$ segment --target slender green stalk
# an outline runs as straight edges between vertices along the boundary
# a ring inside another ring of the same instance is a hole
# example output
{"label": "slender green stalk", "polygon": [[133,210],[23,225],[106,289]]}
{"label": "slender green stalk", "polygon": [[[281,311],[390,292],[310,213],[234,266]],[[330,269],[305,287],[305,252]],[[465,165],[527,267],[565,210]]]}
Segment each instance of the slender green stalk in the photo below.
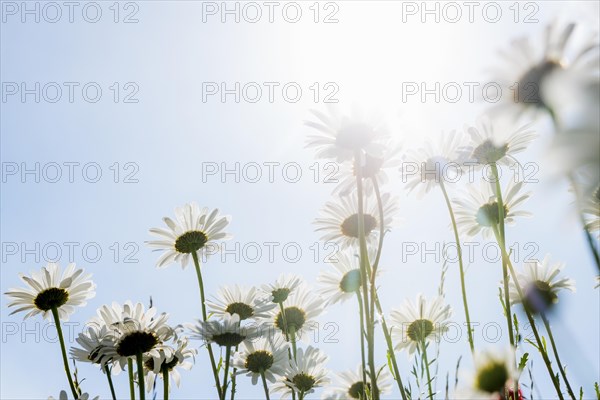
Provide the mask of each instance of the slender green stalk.
{"label": "slender green stalk", "polygon": [[142,353],[138,353],[136,356],[137,368],[138,380],[138,384],[140,400],[145,400],[145,383],[143,365],[143,357]]}
{"label": "slender green stalk", "polygon": [[112,399],[115,400],[116,400],[116,396],[115,392],[111,375],[111,369],[107,366],[109,365],[104,365],[104,370],[106,375],[110,390]]}
{"label": "slender green stalk", "polygon": [[[296,342],[295,327],[291,325],[289,334],[290,340],[290,341],[292,344],[292,352],[294,361],[296,360],[296,356],[297,352]],[[286,329],[287,331],[287,327],[286,325]]]}
{"label": "slender green stalk", "polygon": [[228,382],[229,367],[231,354],[231,346],[226,346],[225,364],[223,380],[223,383],[222,394],[224,400],[226,397]]}
{"label": "slender green stalk", "polygon": [[550,340],[555,359],[558,365],[558,368],[565,384],[570,397],[574,400],[577,398],[574,393],[567,377],[566,372],[562,363],[559,356],[558,351],[553,335],[550,324],[544,312],[542,312],[541,317],[544,323],[548,336]]}
{"label": "slender green stalk", "polygon": [[427,348],[426,344],[425,339],[423,339],[420,344],[422,357],[423,358],[423,362],[425,365],[427,380],[428,391],[429,395],[429,400],[434,400],[433,393],[431,382],[432,383],[429,365],[427,354]]}
{"label": "slender green stalk", "polygon": [[444,196],[444,197],[452,223],[457,250],[459,265],[460,278],[463,304],[468,332],[468,339],[472,355],[474,352],[474,343],[467,298],[467,293],[466,289],[464,267],[460,239],[453,209],[443,179],[440,179],[440,187]]}
{"label": "slender green stalk", "polygon": [[264,389],[265,394],[265,398],[266,400],[270,400],[269,394],[269,390],[267,384],[264,371],[261,371],[261,377]]}
{"label": "slender green stalk", "polygon": [[360,321],[360,332],[361,354],[361,359],[362,365],[361,363],[362,369],[361,367],[363,386],[363,398],[367,398],[364,391],[368,382],[366,378],[366,362],[365,357],[364,334],[364,323],[363,306],[361,296],[358,289],[356,293],[359,307]]}
{"label": "slender green stalk", "polygon": [[[231,383],[231,396],[230,400],[235,400],[236,384],[237,368],[234,367],[232,372]],[[239,346],[236,346],[235,349],[235,353],[237,353],[239,349]]]}
{"label": "slender green stalk", "polygon": [[130,394],[130,398],[131,400],[135,400],[134,378],[133,369],[133,363],[131,358],[128,358],[127,363],[128,361],[128,372],[129,380]]}
{"label": "slender green stalk", "polygon": [[287,331],[287,323],[285,309],[283,305],[283,302],[279,302],[281,303],[278,303],[280,308],[280,313],[281,311],[283,325],[285,328],[283,331],[286,341],[289,341],[289,339]]}
{"label": "slender green stalk", "polygon": [[163,374],[163,394],[164,400],[168,400],[169,394],[169,371],[167,367],[163,367],[162,376]]}
{"label": "slender green stalk", "polygon": [[71,374],[67,355],[64,340],[59,316],[58,311],[56,307],[52,307],[51,311],[53,316],[57,331],[60,344],[63,361],[65,372],[67,376],[70,388],[74,398],[79,398],[79,393],[75,385]]}
{"label": "slender green stalk", "polygon": [[[201,272],[200,265],[197,253],[194,251],[192,254],[193,259],[197,276],[200,294],[203,321],[207,322],[207,315],[205,301],[204,289],[202,276]],[[222,399],[220,380],[218,374],[217,367],[211,343],[207,343],[206,346],[209,353],[209,356],[214,379],[218,394],[219,399]]]}

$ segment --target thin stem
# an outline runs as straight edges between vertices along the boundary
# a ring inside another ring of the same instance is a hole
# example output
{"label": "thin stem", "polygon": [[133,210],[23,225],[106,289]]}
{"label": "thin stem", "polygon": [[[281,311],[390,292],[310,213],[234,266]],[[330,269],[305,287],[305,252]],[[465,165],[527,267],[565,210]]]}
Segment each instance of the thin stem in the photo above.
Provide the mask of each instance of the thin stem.
{"label": "thin stem", "polygon": [[[293,326],[291,326],[289,330],[290,331],[289,335],[290,339],[290,341],[292,344],[292,352],[294,361],[296,361],[296,357],[297,351],[296,342],[295,327]],[[286,331],[288,327],[286,325]]]}
{"label": "thin stem", "polygon": [[167,367],[163,367],[163,372],[162,370],[163,378],[163,394],[164,400],[168,400],[169,394],[169,371]]}
{"label": "thin stem", "polygon": [[135,400],[134,378],[133,369],[133,363],[131,358],[128,358],[127,363],[128,361],[128,374],[129,378],[130,394],[130,398],[131,400]]}
{"label": "thin stem", "polygon": [[[200,294],[203,321],[206,322],[208,318],[207,317],[203,281],[201,272],[200,265],[197,253],[195,251],[191,253],[194,263],[197,276]],[[222,398],[220,380],[218,374],[217,367],[211,343],[207,343],[206,347],[209,353],[210,361],[216,388],[217,388],[218,396],[220,399]]]}
{"label": "thin stem", "polygon": [[227,388],[228,384],[228,377],[230,360],[231,352],[231,346],[226,346],[225,364],[223,380],[223,384],[222,395],[224,400],[226,397]]}
{"label": "thin stem", "polygon": [[421,342],[421,346],[423,361],[425,365],[426,371],[428,389],[429,395],[429,399],[434,400],[432,387],[431,383],[432,383],[430,372],[429,364],[427,354],[427,348],[424,338]]}
{"label": "thin stem", "polygon": [[[236,384],[237,368],[234,367],[232,372],[231,383],[231,400],[235,400]],[[235,348],[235,353],[237,353],[239,349],[239,347],[237,344]]]}
{"label": "thin stem", "polygon": [[115,392],[111,375],[111,369],[107,366],[109,365],[104,365],[104,370],[107,377],[107,379],[109,386],[111,394],[113,400],[116,400],[116,396]]}
{"label": "thin stem", "polygon": [[260,373],[264,389],[265,394],[265,398],[266,400],[270,400],[269,394],[269,390],[267,384],[264,371],[260,371],[262,372]]}
{"label": "thin stem", "polygon": [[281,302],[277,304],[279,304],[280,310],[282,317],[283,326],[286,328],[283,332],[287,342],[289,339],[287,331],[287,323],[285,309],[283,305],[283,302]]}
{"label": "thin stem", "polygon": [[543,321],[550,340],[553,352],[560,372],[567,388],[570,397],[574,400],[577,399],[572,389],[566,374],[566,372],[562,363],[559,356],[558,351],[553,335],[550,324],[545,314],[546,313],[541,312],[541,317]]}
{"label": "thin stem", "polygon": [[138,353],[136,356],[137,369],[138,379],[138,386],[139,390],[140,400],[145,400],[145,383],[143,367],[143,357],[142,353]]}
{"label": "thin stem", "polygon": [[65,372],[67,376],[70,388],[74,398],[78,398],[79,394],[77,389],[73,381],[71,374],[64,341],[59,315],[56,307],[52,307],[51,311],[54,319],[57,331],[60,344],[63,361]]}
{"label": "thin stem", "polygon": [[464,268],[461,244],[454,213],[443,179],[440,179],[440,187],[444,196],[445,200],[452,223],[457,250],[459,265],[460,278],[463,304],[467,326],[468,332],[468,339],[472,355],[474,352],[474,343],[467,298],[467,293],[466,289]]}
{"label": "thin stem", "polygon": [[361,354],[361,360],[362,364],[361,372],[362,370],[363,392],[363,398],[367,398],[364,390],[366,387],[367,382],[366,375],[366,362],[365,358],[364,335],[364,323],[363,306],[361,296],[358,289],[356,293],[359,307],[360,323],[360,332]]}
{"label": "thin stem", "polygon": [[571,184],[573,188],[575,194],[578,211],[577,212],[586,237],[586,242],[595,262],[598,269],[600,272],[600,256],[597,249],[594,244],[594,240],[589,230],[588,230],[584,215],[581,209],[581,196],[579,192],[575,177],[571,172],[568,176]]}

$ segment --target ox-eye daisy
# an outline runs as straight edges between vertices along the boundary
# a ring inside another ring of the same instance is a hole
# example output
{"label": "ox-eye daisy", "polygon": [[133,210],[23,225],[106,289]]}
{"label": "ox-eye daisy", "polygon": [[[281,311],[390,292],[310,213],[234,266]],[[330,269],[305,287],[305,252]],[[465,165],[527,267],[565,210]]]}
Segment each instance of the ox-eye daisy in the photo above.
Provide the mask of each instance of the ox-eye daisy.
{"label": "ox-eye daisy", "polygon": [[248,341],[243,343],[239,350],[234,356],[233,365],[237,370],[237,374],[244,374],[251,378],[252,384],[256,385],[258,381],[264,374],[264,379],[274,384],[277,377],[282,376],[286,369],[289,360],[288,349],[288,345],[280,335],[269,335],[271,336],[262,337],[254,341]]}
{"label": "ox-eye daisy", "polygon": [[[361,399],[368,399],[371,388],[370,376],[366,373],[366,385],[363,379],[362,365],[360,365],[354,370],[348,370],[337,374],[339,378],[338,382],[326,392],[322,395],[322,400],[338,400]],[[384,394],[391,392],[391,376],[384,367],[378,375],[376,380],[379,393]]]}
{"label": "ox-eye daisy", "polygon": [[[334,257],[336,260],[331,262],[332,269],[322,270],[318,277],[318,279],[323,285],[320,291],[323,295],[327,304],[334,304],[338,302],[343,302],[356,295],[361,286],[360,258],[354,249],[348,249],[348,250],[336,253]],[[377,252],[373,249],[369,249],[369,260],[373,261]]]}
{"label": "ox-eye daisy", "polygon": [[[178,387],[180,386],[181,376],[178,369],[191,370],[193,363],[188,360],[194,360],[197,353],[196,349],[189,348],[189,339],[178,334],[173,339],[171,342],[157,346],[149,352],[144,362],[144,366],[147,372],[146,377],[147,392],[151,391],[154,381],[158,375],[163,379],[163,385],[166,385],[170,392],[170,386],[168,382],[172,379]],[[167,379],[165,382],[165,374]]]}
{"label": "ox-eye daisy", "polygon": [[190,337],[194,339],[198,339],[208,343],[215,343],[220,346],[228,348],[237,346],[246,341],[250,341],[259,336],[259,332],[255,326],[240,326],[240,316],[237,314],[224,313],[221,319],[216,320],[202,321],[198,320],[196,324],[188,324],[187,326],[191,333]]}
{"label": "ox-eye daisy", "polygon": [[248,289],[239,287],[238,285],[234,285],[232,288],[222,287],[219,291],[218,295],[212,300],[207,300],[207,305],[210,313],[221,316],[226,313],[239,315],[241,321],[248,319],[254,319],[267,317],[268,311],[277,306],[264,296],[259,296],[260,292],[255,288]]}
{"label": "ox-eye daisy", "polygon": [[291,274],[281,274],[274,283],[270,284],[264,284],[261,288],[266,294],[272,296],[272,302],[276,304],[280,304],[286,301],[289,295],[302,285],[303,281],[301,277],[297,275]]}
{"label": "ox-eye daisy", "polygon": [[315,388],[323,386],[329,382],[327,371],[324,366],[325,362],[327,361],[328,357],[318,349],[310,346],[305,349],[298,349],[296,359],[291,359],[281,379],[271,387],[273,392],[281,392],[283,397],[289,397],[294,392],[298,394],[298,399],[303,400],[306,394],[314,392]]}

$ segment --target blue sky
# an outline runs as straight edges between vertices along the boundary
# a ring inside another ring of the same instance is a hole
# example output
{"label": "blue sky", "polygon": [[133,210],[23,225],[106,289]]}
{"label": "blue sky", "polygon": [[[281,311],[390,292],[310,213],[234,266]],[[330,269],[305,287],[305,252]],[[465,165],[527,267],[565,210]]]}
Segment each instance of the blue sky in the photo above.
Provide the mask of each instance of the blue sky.
{"label": "blue sky", "polygon": [[[320,22],[334,10],[321,3],[318,24],[309,3],[301,3],[302,17],[298,23],[288,23],[276,9],[274,22],[220,21],[217,14],[203,17],[201,1],[121,3],[117,24],[111,2],[98,2],[103,14],[97,23],[86,22],[78,8],[69,24],[65,7],[58,23],[35,22],[30,14],[24,24],[4,3],[1,30],[1,78],[5,96],[8,82],[46,85],[54,81],[64,90],[59,102],[36,101],[29,94],[24,104],[16,94],[1,103],[1,153],[3,172],[17,164],[18,174],[2,176],[2,268],[0,272],[2,292],[21,284],[16,274],[41,268],[59,243],[62,266],[69,262],[67,243],[76,242],[73,261],[94,274],[98,295],[72,317],[72,323],[83,324],[103,304],[128,300],[147,302],[151,295],[158,310],[168,312],[174,325],[199,318],[197,287],[193,269],[182,270],[176,265],[160,271],[153,267],[158,256],[145,246],[149,228],[162,225],[161,217],[173,215],[173,208],[191,201],[232,214],[231,233],[242,248],[258,243],[264,254],[258,261],[213,258],[205,266],[206,291],[213,294],[223,284],[259,285],[274,280],[282,271],[301,274],[312,284],[326,263],[312,259],[319,237],[311,224],[334,187],[314,178],[315,169],[325,172],[324,161],[316,165],[311,152],[303,147],[308,130],[303,124],[312,108],[325,109],[322,98],[335,83],[342,106],[353,104],[382,110],[399,141],[410,147],[471,122],[490,105],[463,99],[455,104],[402,100],[402,82],[485,82],[491,79],[489,69],[499,63],[498,51],[519,35],[540,35],[546,22],[577,19],[598,30],[592,2],[538,2],[537,23],[514,22],[509,3],[500,2],[503,16],[497,23],[489,23],[476,11],[474,21],[420,23],[419,15],[402,20],[402,5],[390,2],[337,2],[336,23]],[[539,163],[539,182],[528,186],[535,193],[526,206],[535,216],[507,229],[507,237],[524,253],[535,248],[540,259],[547,253],[568,265],[564,272],[577,281],[577,293],[563,295],[553,325],[574,385],[591,394],[600,369],[599,291],[594,289],[594,268],[579,230],[566,183],[544,172],[554,166],[544,155],[552,135],[548,121],[541,119],[534,125],[541,136],[519,160]],[[399,196],[401,223],[389,234],[383,256],[382,302],[388,311],[420,292],[433,296],[439,283],[441,264],[431,257],[402,259],[402,243],[441,243],[453,240],[442,196],[437,189],[422,200],[407,194],[397,174],[386,189]],[[45,398],[67,388],[54,332],[38,319],[23,321],[19,315],[9,316],[6,299],[2,300],[1,397],[8,399]],[[496,295],[500,272],[498,262],[486,262],[479,252],[467,270],[472,320],[505,328]],[[354,303],[331,306],[319,321],[338,323],[337,343],[323,343],[324,329],[317,344],[329,354],[331,371],[355,368],[361,357],[348,349],[358,344]],[[202,102],[203,82],[249,83],[278,82],[273,103],[268,101],[263,84],[263,99],[254,103],[213,96]],[[208,162],[230,168],[235,163],[257,162],[267,174],[266,162],[278,162],[273,183],[264,178],[256,183],[201,175]],[[174,398],[212,398],[210,370],[202,352],[191,372],[183,374],[182,387],[173,391]],[[458,357],[463,356],[462,370],[470,368],[467,341],[442,344],[440,371],[453,373]],[[90,365],[78,365],[86,392],[105,398],[109,393],[103,376]],[[451,264],[446,281],[447,301],[454,306],[454,320],[463,323],[456,264]],[[303,252],[298,262],[292,262],[276,249],[274,261],[268,259],[264,242],[297,243]],[[541,396],[551,396],[550,383],[537,354],[532,367]],[[239,399],[260,398],[262,389],[241,378]],[[303,89],[299,102],[286,101],[280,88],[291,82]],[[103,90],[97,103],[87,102],[80,91],[88,83]],[[303,176],[294,184],[281,174],[285,165],[299,166]],[[30,174],[21,179],[21,167],[33,168],[40,164],[40,183]],[[54,163],[61,166],[62,179],[52,184]],[[127,394],[125,374],[117,378],[117,390]],[[76,82],[73,102],[68,102],[67,82]],[[405,375],[411,365],[404,354],[398,354]],[[315,103],[311,86],[318,81],[320,100]],[[481,332],[475,332],[476,344],[489,345]],[[137,103],[124,103],[125,96],[136,91]],[[67,165],[74,165],[74,182],[69,182]],[[132,11],[138,23],[121,22]],[[19,246],[16,254],[8,250],[13,242]],[[26,253],[39,242],[39,252]],[[505,334],[496,345],[508,342]],[[103,176],[94,182],[97,169]],[[119,102],[113,101],[118,86]]]}

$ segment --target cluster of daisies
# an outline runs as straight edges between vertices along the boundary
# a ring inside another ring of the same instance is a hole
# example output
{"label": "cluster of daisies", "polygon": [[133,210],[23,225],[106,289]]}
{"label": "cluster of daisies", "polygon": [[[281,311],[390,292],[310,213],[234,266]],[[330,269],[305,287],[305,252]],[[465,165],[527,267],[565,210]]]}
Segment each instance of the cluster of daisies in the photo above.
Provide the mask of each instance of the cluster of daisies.
{"label": "cluster of daisies", "polygon": [[[239,381],[245,375],[253,385],[261,385],[266,399],[273,395],[302,400],[320,387],[323,399],[377,399],[390,393],[403,398],[520,399],[524,397],[521,376],[529,362],[518,328],[520,319],[526,318],[534,334],[529,343],[540,353],[557,398],[576,398],[551,329],[549,310],[555,307],[563,290],[574,291],[574,281],[561,275],[564,265],[547,258],[513,266],[506,247],[506,227],[531,214],[522,208],[530,195],[526,184],[513,175],[502,183],[500,169],[518,163],[518,155],[536,139],[532,124],[518,124],[510,130],[496,113],[478,119],[475,125],[451,132],[417,150],[402,151],[378,116],[354,112],[348,115],[333,107],[327,113],[313,111],[314,119],[305,123],[316,132],[309,137],[307,147],[313,148],[317,157],[335,160],[340,166],[332,200],[326,203],[315,225],[323,241],[336,243],[340,250],[319,275],[316,290],[299,276],[282,274],[275,282],[258,287],[223,286],[216,295],[206,296],[202,265],[231,235],[226,231],[231,220],[216,209],[200,208],[195,202],[176,208],[174,218],[164,217],[164,227],[149,230],[155,238],[147,244],[161,253],[156,264],[159,269],[177,263],[184,268],[193,263],[198,284],[199,306],[196,322],[172,325],[167,314],[137,302],[101,306],[68,352],[60,325],[78,308],[95,295],[96,286],[85,272],[71,264],[62,272],[57,264],[49,264],[30,276],[20,275],[27,288],[8,290],[14,312],[24,312],[26,318],[40,315],[55,322],[69,389],[74,399],[89,399],[82,382],[71,371],[71,361],[93,363],[105,376],[113,400],[126,394],[116,393],[112,378],[123,372],[129,381],[129,397],[142,399],[162,384],[163,398],[168,399],[173,384],[180,386],[181,370],[189,370],[197,361],[212,371],[212,381],[200,385],[214,387],[214,399],[235,398]],[[379,297],[380,261],[387,233],[394,227],[399,211],[398,200],[388,190],[399,183],[402,176],[408,190],[423,195],[437,191],[446,209],[459,254],[457,271],[463,303],[458,307],[468,326],[468,347],[474,366],[453,393],[437,389],[441,339],[456,312],[447,302],[442,288],[430,298],[414,292],[415,299],[401,299],[388,310]],[[520,113],[531,110],[549,115],[555,123],[559,145],[570,131],[586,137],[583,151],[588,151],[592,133],[598,135],[598,123],[562,125],[562,102],[553,100],[562,85],[590,88],[598,84],[582,65],[588,57],[597,57],[598,44],[586,45],[570,59],[566,56],[574,24],[557,31],[556,26],[548,27],[544,54],[528,62],[516,80],[522,89],[509,105]],[[501,348],[489,348],[473,340],[467,278],[462,258],[461,241],[478,235],[496,241],[503,254],[497,269],[501,296],[497,311],[505,316],[510,339]],[[304,341],[326,307],[337,302],[355,308],[359,321],[360,343],[355,346],[355,364],[332,379],[326,353]],[[600,230],[598,176],[585,171],[599,166],[597,148],[591,157],[575,159],[568,173],[592,252],[598,257],[593,240]],[[492,176],[472,185],[452,179],[468,168],[488,168]],[[409,375],[402,376],[407,362],[396,355],[404,352],[414,364]],[[517,49],[530,49],[529,42],[517,42]]]}

